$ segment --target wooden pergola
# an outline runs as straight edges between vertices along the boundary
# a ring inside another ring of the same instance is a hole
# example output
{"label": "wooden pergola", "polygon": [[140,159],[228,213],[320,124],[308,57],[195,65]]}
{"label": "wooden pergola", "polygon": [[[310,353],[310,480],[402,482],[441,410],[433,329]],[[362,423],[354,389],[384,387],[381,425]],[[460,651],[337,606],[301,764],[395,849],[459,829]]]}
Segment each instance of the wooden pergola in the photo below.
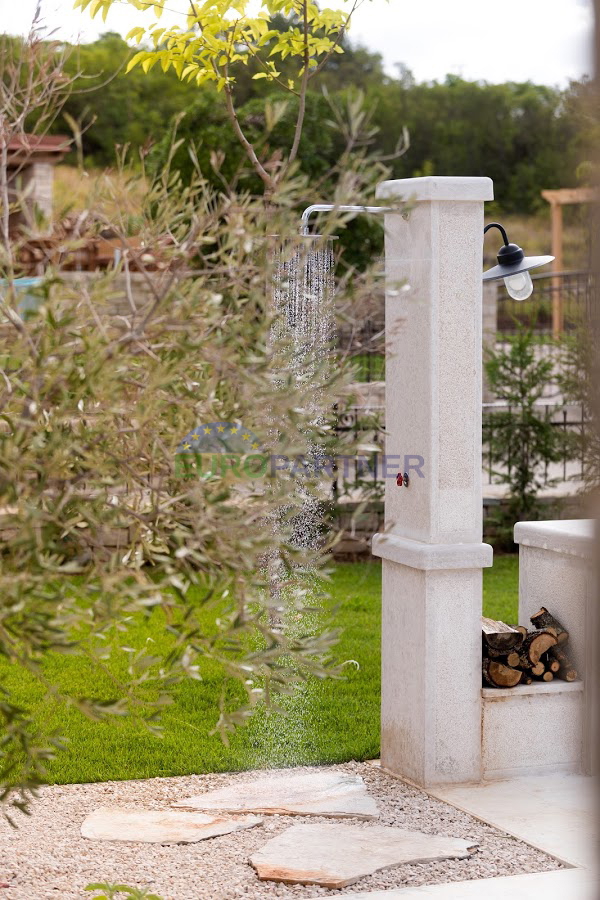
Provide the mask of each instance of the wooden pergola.
{"label": "wooden pergola", "polygon": [[[552,248],[551,252],[555,259],[552,270],[557,273],[562,273],[564,269],[563,244],[563,226],[562,207],[568,204],[591,203],[600,201],[600,191],[593,187],[580,187],[541,191],[541,195],[551,206],[551,230]],[[560,278],[556,276],[553,280],[553,306],[552,311],[553,335],[556,339],[562,334],[564,327],[564,317]]]}

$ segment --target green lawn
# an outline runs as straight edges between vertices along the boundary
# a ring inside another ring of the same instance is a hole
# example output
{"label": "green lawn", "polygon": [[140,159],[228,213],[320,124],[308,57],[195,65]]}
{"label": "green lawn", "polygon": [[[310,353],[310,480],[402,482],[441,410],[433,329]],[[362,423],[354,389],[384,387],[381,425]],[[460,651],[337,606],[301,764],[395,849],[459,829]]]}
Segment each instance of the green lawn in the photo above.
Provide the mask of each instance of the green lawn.
{"label": "green lawn", "polygon": [[[379,750],[380,634],[380,566],[378,562],[338,564],[324,613],[336,610],[335,623],[345,630],[336,650],[337,660],[354,660],[357,664],[345,665],[345,680],[315,681],[303,687],[287,704],[287,713],[267,716],[260,712],[248,726],[237,730],[227,748],[212,731],[223,680],[216,666],[209,667],[202,682],[187,682],[177,687],[174,704],[166,709],[163,716],[164,735],[160,739],[148,733],[143,726],[125,718],[107,724],[88,721],[76,710],[48,700],[41,685],[15,667],[0,674],[17,692],[19,701],[30,710],[45,729],[55,729],[68,736],[68,747],[49,765],[49,781],[55,783],[90,782],[291,765],[334,762],[377,757]],[[498,557],[493,568],[484,571],[484,613],[493,617],[516,622],[517,588],[517,557]],[[77,658],[53,656],[46,665],[47,676],[79,694],[110,695],[110,683]],[[150,637],[154,652],[168,646],[162,611],[156,609],[151,619],[137,625],[127,642],[137,646]],[[126,657],[124,653],[121,673],[125,671]]]}

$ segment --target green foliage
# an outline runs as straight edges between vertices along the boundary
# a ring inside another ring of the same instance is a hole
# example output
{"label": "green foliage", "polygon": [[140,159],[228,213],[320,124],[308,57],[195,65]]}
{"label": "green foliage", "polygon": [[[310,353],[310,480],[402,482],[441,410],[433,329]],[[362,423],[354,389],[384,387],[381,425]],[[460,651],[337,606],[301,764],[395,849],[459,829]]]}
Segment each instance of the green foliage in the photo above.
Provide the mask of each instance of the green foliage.
{"label": "green foliage", "polygon": [[[223,105],[236,138],[267,189],[297,159],[310,153],[315,144],[306,139],[300,152],[299,141],[307,96],[325,87],[338,95],[354,85],[365,91],[378,133],[374,140],[379,151],[394,157],[403,126],[411,133],[411,150],[393,160],[392,175],[399,178],[431,174],[458,175],[487,175],[494,180],[498,200],[504,212],[532,213],[545,206],[539,192],[546,188],[566,187],[577,183],[579,165],[589,158],[592,131],[587,84],[571,85],[567,91],[530,83],[491,84],[467,81],[453,74],[444,81],[417,84],[409,71],[399,66],[399,78],[390,78],[383,72],[380,56],[348,43],[345,32],[354,7],[348,13],[319,8],[309,0],[265,0],[254,15],[246,0],[238,0],[235,17],[226,17],[227,0],[212,0],[199,6],[190,3],[187,19],[159,24],[163,3],[153,4],[157,22],[137,26],[129,36],[143,47],[126,64],[132,72],[139,66],[150,75],[160,69],[204,90],[210,85],[223,94]],[[278,157],[261,154],[239,114],[251,100],[275,93],[299,104],[292,133],[286,125],[272,132],[269,150],[278,149]],[[94,14],[109,9],[113,0],[77,0]],[[220,100],[207,90],[207,102],[215,106]],[[127,0],[140,10],[148,5],[137,0]],[[208,142],[207,146],[216,152],[223,146]],[[588,122],[583,140],[579,134],[582,124]]]}
{"label": "green foliage", "polygon": [[[69,117],[83,127],[82,150],[88,166],[114,166],[116,148],[128,145],[136,151],[150,146],[154,141],[168,133],[173,116],[186,109],[199,95],[194,85],[180,82],[174,73],[165,74],[158,68],[145,75],[139,68],[125,76],[125,67],[132,54],[130,47],[117,33],[106,33],[93,42],[73,47],[65,62],[65,72],[71,77],[82,76],[76,83],[65,105],[65,110]],[[66,122],[60,119],[54,126],[54,132],[71,130]]]}
{"label": "green foliage", "polygon": [[[26,223],[7,240],[9,214],[23,210],[26,197],[8,191],[7,171],[0,172],[0,204],[3,210],[0,273],[3,342],[0,354],[0,511],[3,542],[0,557],[0,649],[2,700],[0,763],[3,810],[23,809],[60,748],[53,726],[30,715],[31,690],[21,697],[13,673],[25,673],[43,694],[44,711],[57,705],[98,725],[128,717],[149,735],[161,734],[160,720],[178,687],[213,682],[207,701],[211,728],[225,741],[260,708],[265,715],[306,683],[338,672],[331,650],[339,636],[314,610],[314,580],[329,547],[300,547],[294,539],[294,522],[310,498],[323,499],[319,476],[304,476],[301,491],[292,478],[267,472],[262,482],[242,480],[232,465],[209,477],[181,478],[175,451],[183,435],[208,422],[233,422],[251,429],[274,455],[326,454],[332,444],[334,403],[351,376],[331,360],[326,345],[298,367],[298,348],[289,327],[282,327],[272,296],[278,269],[273,234],[284,249],[297,246],[297,209],[308,190],[306,175],[279,175],[270,185],[269,199],[230,185],[215,187],[197,166],[184,182],[172,163],[176,141],[155,176],[122,163],[119,176],[88,212],[91,234],[108,229],[122,248],[120,265],[79,281],[48,265],[31,314],[23,315],[17,279],[19,252],[32,235]],[[366,120],[358,102],[349,103],[346,140],[332,192],[338,205],[364,197],[386,173],[377,160],[368,159],[359,138]],[[3,140],[18,133],[31,110],[52,110],[52,87],[40,75],[27,92],[11,92],[10,118],[0,119]],[[137,292],[130,271],[129,196],[144,197],[136,234],[144,251],[136,255],[145,291]],[[167,641],[135,641],[136,628],[162,610]],[[343,308],[350,284],[354,303],[371,284],[348,276],[340,282],[337,300]],[[70,659],[77,659],[92,678],[64,677]],[[343,229],[344,219],[333,215],[321,222],[324,234]],[[77,236],[60,247],[66,258],[81,245]],[[278,627],[282,609],[291,616],[291,627]],[[27,47],[33,55],[43,46],[34,36]],[[66,84],[61,70],[51,71],[59,86]],[[15,82],[28,75],[14,63]],[[105,540],[116,532],[125,546]],[[322,406],[315,422],[315,395]]]}
{"label": "green foliage", "polygon": [[598,351],[598,335],[593,327],[577,329],[574,333],[565,335],[562,340],[562,363],[558,384],[566,400],[581,407],[585,426],[570,433],[571,452],[573,457],[582,459],[583,469],[583,478],[587,489],[594,489],[600,487],[600,433],[598,429],[598,393],[597,389],[600,364],[600,355]]}
{"label": "green foliage", "polygon": [[[304,124],[306,97],[310,83],[333,54],[343,52],[341,42],[356,5],[356,1],[349,12],[320,7],[312,0],[262,0],[256,13],[250,0],[236,0],[233,9],[237,15],[233,17],[230,0],[209,0],[197,5],[191,0],[187,13],[179,14],[179,19],[162,27],[159,22],[165,9],[163,0],[149,4],[142,0],[127,0],[136,10],[153,12],[156,21],[134,27],[126,37],[144,46],[127,62],[127,73],[139,65],[146,74],[158,64],[165,73],[173,71],[181,81],[193,82],[199,87],[212,84],[223,95],[224,105],[235,136],[269,196],[279,181],[291,172],[298,155]],[[260,70],[254,72],[251,79],[274,83],[287,94],[298,98],[298,107],[291,141],[275,166],[260,152],[242,126],[238,115],[239,99],[235,92],[236,74],[247,69],[250,63],[258,64]],[[89,11],[93,18],[100,11],[104,19],[115,0],[76,0],[76,7]],[[275,16],[287,19],[285,27],[271,27]],[[284,75],[283,68],[288,60],[293,66]]]}
{"label": "green foliage", "polygon": [[[222,106],[216,103],[212,92],[204,91],[197,93],[196,99],[179,123],[177,129],[178,138],[182,141],[173,161],[186,182],[190,180],[196,164],[189,150],[193,147],[203,173],[216,185],[235,183],[236,179],[255,192],[259,192],[261,188],[259,177],[245,165],[246,172],[239,172],[246,162],[244,153],[233,133],[226,112]],[[311,183],[327,179],[335,169],[337,163],[345,148],[344,138],[333,119],[330,105],[322,95],[308,94],[299,158],[301,171],[309,177]],[[298,98],[294,97],[278,102],[272,97],[251,99],[239,109],[237,115],[248,138],[264,158],[274,160],[281,157],[284,148],[292,144],[298,109]],[[157,144],[150,156],[150,165],[159,170],[169,153],[169,136],[165,135]]]}
{"label": "green foliage", "polygon": [[[395,79],[384,74],[380,56],[349,42],[344,32],[340,34],[336,52],[312,70],[306,96],[315,95],[315,105],[324,86],[337,106],[343,105],[343,94],[350,88],[364,90],[377,132],[373,137],[373,150],[393,157],[404,125],[410,133],[410,149],[391,163],[393,177],[401,178],[429,174],[490,176],[494,181],[497,207],[504,212],[529,214],[545,208],[540,191],[588,182],[597,126],[594,116],[594,97],[589,82],[572,83],[566,91],[530,83],[487,84],[449,75],[444,82],[416,83],[410,72],[402,68]],[[96,165],[112,165],[114,145],[130,144],[135,150],[161,141],[173,116],[189,111],[193,122],[190,131],[206,156],[226,150],[225,173],[237,171],[241,145],[232,142],[231,118],[214,82],[200,86],[178,78],[170,62],[165,72],[156,64],[144,75],[139,65],[124,74],[134,52],[118,35],[108,34],[73,51],[67,66],[70,75],[79,69],[85,76],[66,103],[66,112],[77,121],[89,122],[93,114],[97,120],[82,137],[84,156]],[[293,54],[277,59],[278,81],[255,77],[265,73],[257,56],[249,52],[232,65],[230,86],[243,129],[257,108],[246,106],[254,100],[289,100],[284,121],[269,136],[266,161],[278,150],[280,166],[291,146],[289,120],[298,103],[298,89],[288,89],[288,81],[296,82],[304,62]],[[304,171],[312,173],[319,164],[319,152],[330,155],[328,126],[312,140],[304,139],[298,158]],[[290,42],[290,29],[298,29],[298,16],[275,13],[267,24],[273,41]],[[53,129],[65,131],[65,122],[57,122]],[[320,123],[332,118],[326,109]],[[258,107],[258,117],[264,117],[264,108]],[[157,53],[168,52],[161,43]],[[223,127],[229,115],[229,132]],[[175,60],[178,50],[168,51]]]}
{"label": "green foliage", "polygon": [[146,889],[133,888],[126,885],[107,883],[95,883],[86,886],[85,891],[102,891],[102,893],[94,896],[91,900],[164,900],[158,895],[150,892]]}
{"label": "green foliage", "polygon": [[406,78],[369,89],[368,99],[375,107],[374,122],[379,128],[378,140],[383,152],[392,153],[397,139],[397,122],[409,128],[411,146],[408,152],[391,164],[394,178],[433,174],[487,176],[493,179],[497,203],[504,212],[533,212],[545,205],[539,193],[543,189],[571,186],[576,182],[575,169],[580,159],[573,109],[565,110],[563,92],[546,86],[524,83],[489,84],[484,82],[469,82],[457,76],[447,76],[444,83],[416,83]]}
{"label": "green foliage", "polygon": [[538,493],[548,482],[545,473],[545,465],[561,460],[564,449],[564,437],[537,405],[541,399],[548,383],[553,380],[553,360],[539,353],[540,345],[532,327],[518,326],[515,334],[506,338],[507,346],[487,351],[485,367],[490,388],[497,398],[506,404],[506,410],[490,412],[487,421],[487,438],[493,457],[502,467],[494,473],[500,482],[509,487],[508,503],[497,523],[499,531],[498,543],[512,548],[512,529],[516,521],[535,519],[539,513]]}
{"label": "green foliage", "polygon": [[[348,156],[363,152],[364,144],[370,141],[370,116],[364,111],[362,95],[348,92],[330,100],[316,93],[307,93],[297,167],[306,178],[306,187],[301,206],[332,196],[338,183],[353,166]],[[243,187],[256,193],[261,191],[261,179],[247,163],[246,157],[232,130],[225,110],[214,102],[213,95],[204,89],[177,125],[178,146],[174,158],[174,164],[186,184],[198,166],[215,189]],[[298,112],[299,98],[292,97],[282,101],[271,97],[251,99],[237,111],[238,118],[246,135],[267,165],[276,167],[293,141]],[[383,251],[383,223],[361,215],[345,225],[339,235],[342,266],[353,265],[361,271],[367,270]],[[171,141],[168,133],[153,148],[148,158],[148,168],[158,174],[168,159]],[[354,203],[359,189],[355,188],[349,202]],[[337,100],[343,105],[335,107]]]}

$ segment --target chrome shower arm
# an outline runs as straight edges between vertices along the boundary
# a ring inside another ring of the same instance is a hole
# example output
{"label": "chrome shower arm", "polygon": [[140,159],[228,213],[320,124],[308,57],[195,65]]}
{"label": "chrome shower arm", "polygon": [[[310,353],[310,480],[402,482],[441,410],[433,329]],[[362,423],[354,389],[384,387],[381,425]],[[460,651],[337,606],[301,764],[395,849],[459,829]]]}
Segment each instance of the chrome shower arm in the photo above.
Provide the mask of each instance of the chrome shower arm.
{"label": "chrome shower arm", "polygon": [[393,207],[381,206],[346,205],[324,204],[313,204],[305,209],[301,218],[301,227],[300,234],[305,235],[310,234],[309,229],[309,219],[312,214],[319,212],[329,212],[335,210],[342,212],[384,213],[391,210]]}

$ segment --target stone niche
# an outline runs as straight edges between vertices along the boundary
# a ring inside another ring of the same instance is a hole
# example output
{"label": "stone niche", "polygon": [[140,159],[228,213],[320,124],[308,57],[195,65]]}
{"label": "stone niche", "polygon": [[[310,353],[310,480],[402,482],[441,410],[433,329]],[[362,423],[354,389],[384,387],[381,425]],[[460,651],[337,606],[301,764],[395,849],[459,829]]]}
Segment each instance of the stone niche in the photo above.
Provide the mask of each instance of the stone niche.
{"label": "stone niche", "polygon": [[[12,203],[18,203],[19,209],[10,214],[10,229],[13,234],[21,226],[32,228],[41,236],[49,234],[52,226],[54,166],[62,160],[70,148],[70,139],[64,136],[40,136],[23,134],[11,138],[8,143],[8,172],[9,198]],[[36,227],[36,222],[40,222],[40,212],[43,225]]]}
{"label": "stone niche", "polygon": [[586,519],[575,520],[522,522],[515,526],[515,542],[519,544],[519,623],[531,627],[529,618],[543,606],[547,607],[569,632],[569,653],[579,673],[579,680],[569,683],[557,679],[547,684],[540,683],[508,689],[483,688],[482,693],[482,760],[483,778],[488,780],[512,776],[563,772],[568,773],[597,774],[597,751],[593,739],[595,729],[597,665],[594,643],[597,629],[597,610],[593,561],[594,541],[594,521]]}

